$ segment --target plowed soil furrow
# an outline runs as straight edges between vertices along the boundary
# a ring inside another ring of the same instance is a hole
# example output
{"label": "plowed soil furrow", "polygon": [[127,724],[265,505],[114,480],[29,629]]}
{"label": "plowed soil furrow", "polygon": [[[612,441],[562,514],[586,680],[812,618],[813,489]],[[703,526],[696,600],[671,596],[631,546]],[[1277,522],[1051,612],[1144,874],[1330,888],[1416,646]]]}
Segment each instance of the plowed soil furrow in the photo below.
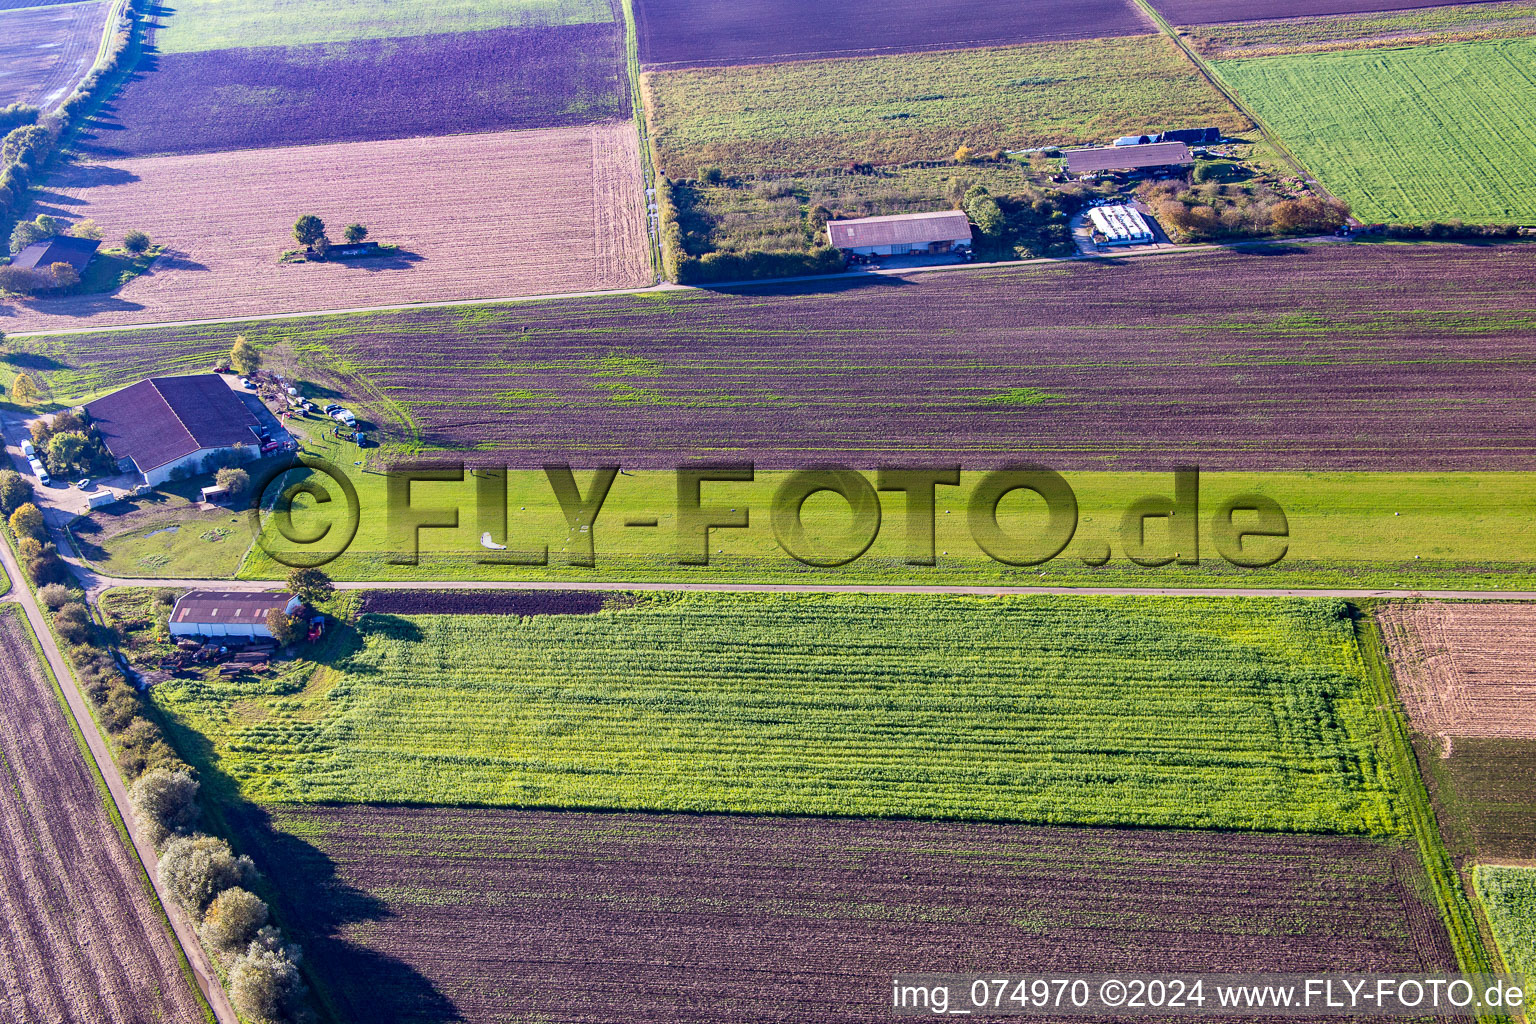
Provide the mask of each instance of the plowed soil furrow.
{"label": "plowed soil furrow", "polygon": [[202,1014],[179,966],[172,943],[143,886],[138,865],[113,826],[53,690],[34,659],[31,641],[13,614],[0,614],[0,685],[7,697],[0,711],[0,753],[6,769],[0,793],[0,947],[6,1004],[0,1006],[0,1018],[28,1021],[62,1020],[119,1024],[202,1020]]}

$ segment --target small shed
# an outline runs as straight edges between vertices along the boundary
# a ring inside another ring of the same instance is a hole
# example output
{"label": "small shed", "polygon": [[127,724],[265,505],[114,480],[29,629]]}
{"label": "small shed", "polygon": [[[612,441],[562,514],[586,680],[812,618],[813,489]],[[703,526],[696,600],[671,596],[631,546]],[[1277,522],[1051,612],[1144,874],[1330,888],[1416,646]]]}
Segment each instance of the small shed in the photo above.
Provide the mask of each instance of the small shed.
{"label": "small shed", "polygon": [[216,504],[229,498],[229,489],[215,485],[201,488],[200,493],[201,501],[210,504]]}
{"label": "small shed", "polygon": [[272,635],[266,624],[267,614],[275,609],[292,616],[304,605],[295,595],[279,592],[190,591],[176,602],[169,620],[169,630],[172,636],[218,638],[271,639]]}
{"label": "small shed", "polygon": [[88,495],[87,500],[88,507],[93,510],[116,503],[121,497],[109,489],[101,489]]}
{"label": "small shed", "polygon": [[1163,142],[1179,142],[1192,146],[1215,145],[1223,139],[1223,132],[1218,127],[1205,127],[1203,128],[1170,130],[1162,133],[1152,141]]}

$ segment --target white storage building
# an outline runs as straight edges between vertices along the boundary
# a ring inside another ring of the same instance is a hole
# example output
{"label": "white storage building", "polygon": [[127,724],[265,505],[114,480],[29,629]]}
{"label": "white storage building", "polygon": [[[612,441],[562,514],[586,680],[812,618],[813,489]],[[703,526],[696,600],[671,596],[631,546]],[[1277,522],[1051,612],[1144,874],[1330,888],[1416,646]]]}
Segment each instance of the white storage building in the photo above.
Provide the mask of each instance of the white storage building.
{"label": "white storage building", "polygon": [[947,210],[935,212],[828,221],[826,225],[830,244],[834,247],[853,254],[883,256],[913,254],[942,254],[971,247],[972,234],[967,215],[962,211]]}
{"label": "white storage building", "polygon": [[278,592],[189,591],[176,602],[169,620],[169,631],[172,636],[219,638],[270,639],[272,635],[266,624],[268,612],[276,609],[293,616],[303,605],[295,595]]}
{"label": "white storage building", "polygon": [[1155,239],[1155,235],[1144,216],[1136,209],[1127,205],[1112,205],[1091,208],[1088,214],[1096,232],[1104,236],[1106,244],[1123,245],[1149,243]]}

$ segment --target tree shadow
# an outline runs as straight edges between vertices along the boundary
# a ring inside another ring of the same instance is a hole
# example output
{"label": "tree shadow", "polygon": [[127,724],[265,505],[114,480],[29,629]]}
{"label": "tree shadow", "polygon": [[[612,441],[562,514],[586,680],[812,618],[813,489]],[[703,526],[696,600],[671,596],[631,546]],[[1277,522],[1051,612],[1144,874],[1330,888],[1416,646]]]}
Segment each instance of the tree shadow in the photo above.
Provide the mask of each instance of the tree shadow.
{"label": "tree shadow", "polygon": [[829,275],[825,277],[758,282],[737,282],[698,285],[698,289],[729,294],[749,292],[755,295],[780,296],[803,296],[849,292],[871,288],[896,288],[908,286],[912,283],[903,276],[868,272],[848,275]]}
{"label": "tree shadow", "polygon": [[26,352],[19,352],[0,356],[0,360],[20,369],[42,371],[56,370],[65,368],[65,364],[51,357],[41,354]]}
{"label": "tree shadow", "polygon": [[404,250],[399,250],[385,255],[374,257],[361,257],[334,261],[347,267],[374,273],[384,271],[409,269],[418,263],[425,261],[426,257],[416,253]]}
{"label": "tree shadow", "polygon": [[387,639],[409,642],[419,642],[424,638],[420,628],[408,619],[392,614],[369,614],[361,617],[356,626],[356,631],[361,637],[377,636]]}

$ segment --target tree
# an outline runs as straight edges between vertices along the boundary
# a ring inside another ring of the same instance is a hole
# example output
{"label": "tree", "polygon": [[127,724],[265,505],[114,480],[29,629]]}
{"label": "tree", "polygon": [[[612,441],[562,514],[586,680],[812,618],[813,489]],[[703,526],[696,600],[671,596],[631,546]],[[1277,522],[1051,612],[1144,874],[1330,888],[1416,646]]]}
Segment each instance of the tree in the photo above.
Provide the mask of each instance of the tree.
{"label": "tree", "polygon": [[219,470],[214,478],[217,487],[227,490],[231,496],[237,497],[245,492],[250,482],[248,473],[243,469],[228,467]]}
{"label": "tree", "polygon": [[289,1015],[297,1008],[305,990],[298,968],[300,956],[297,948],[283,943],[275,930],[269,926],[260,930],[245,952],[235,957],[228,970],[227,989],[232,1003],[241,1016],[262,1020],[274,1020]]}
{"label": "tree", "polygon": [[204,909],[220,893],[230,888],[247,885],[254,875],[254,865],[247,856],[236,857],[223,840],[203,835],[194,835],[174,839],[166,846],[158,867],[157,876],[161,886],[185,909],[200,919]]}
{"label": "tree", "polygon": [[46,151],[51,141],[50,134],[47,129],[39,125],[28,125],[11,130],[0,143],[0,163],[7,165],[27,163],[31,164],[34,158]]}
{"label": "tree", "polygon": [[274,608],[267,613],[266,624],[276,643],[281,647],[291,646],[299,641],[303,636],[302,623],[297,619],[284,613],[282,609]]}
{"label": "tree", "polygon": [[144,253],[151,246],[151,239],[149,235],[139,229],[131,229],[125,233],[123,243],[125,250],[136,255]]}
{"label": "tree", "polygon": [[294,236],[298,242],[308,248],[313,248],[318,241],[326,237],[326,231],[324,223],[317,215],[307,214],[298,218],[294,227]]}
{"label": "tree", "polygon": [[230,367],[236,372],[244,376],[248,376],[255,373],[260,368],[261,358],[259,350],[242,335],[236,337],[229,353],[229,359]]}
{"label": "tree", "polygon": [[347,226],[344,230],[344,237],[347,242],[351,244],[356,244],[361,242],[368,236],[368,228],[361,224],[355,223]]}
{"label": "tree", "polygon": [[15,375],[15,382],[11,386],[11,401],[18,405],[37,405],[37,399],[43,398],[43,393],[38,389],[37,384],[25,369]]}
{"label": "tree", "polygon": [[83,461],[87,456],[89,444],[86,434],[76,431],[66,431],[53,434],[48,443],[47,452],[47,466],[50,473],[59,476],[68,476],[82,469]]}
{"label": "tree", "polygon": [[213,899],[206,911],[200,933],[205,941],[219,951],[245,949],[268,920],[269,912],[267,905],[248,890],[237,887],[226,890]]}
{"label": "tree", "polygon": [[85,605],[79,602],[71,601],[61,606],[54,614],[54,627],[61,637],[71,644],[84,644],[91,641],[95,634],[95,626]]}
{"label": "tree", "polygon": [[28,537],[33,537],[43,541],[46,537],[45,521],[41,511],[34,503],[26,502],[17,507],[10,515],[8,521],[12,533],[18,540]]}
{"label": "tree", "polygon": [[15,511],[23,504],[31,501],[33,497],[33,490],[30,480],[13,470],[0,470],[0,513],[8,516]]}
{"label": "tree", "polygon": [[66,587],[59,584],[50,584],[39,588],[37,596],[40,602],[51,612],[56,611],[75,598],[74,594]]}
{"label": "tree", "polygon": [[334,590],[330,577],[319,568],[294,568],[288,575],[286,582],[289,590],[308,604],[315,605],[324,601]]}
{"label": "tree", "polygon": [[51,279],[52,287],[60,289],[73,287],[80,283],[80,275],[70,264],[63,262],[55,262],[50,265],[48,274]]}
{"label": "tree", "polygon": [[10,252],[14,254],[19,252],[28,246],[50,237],[40,229],[34,221],[18,221],[13,229],[10,239]]}
{"label": "tree", "polygon": [[104,233],[94,220],[88,218],[77,222],[69,228],[68,234],[75,237],[99,240],[103,239]]}
{"label": "tree", "polygon": [[14,128],[36,123],[41,112],[38,107],[22,103],[18,101],[10,104],[0,110],[0,132],[8,132]]}
{"label": "tree", "polygon": [[57,218],[46,214],[38,214],[34,220],[35,226],[44,233],[45,237],[53,237],[63,234],[65,229],[65,223]]}
{"label": "tree", "polygon": [[176,770],[160,767],[147,770],[135,781],[129,793],[136,818],[143,826],[157,849],[168,835],[188,828],[197,820],[199,784],[186,769]]}
{"label": "tree", "polygon": [[953,156],[955,162],[963,164],[970,163],[974,158],[974,151],[968,146],[963,144],[958,147]]}

